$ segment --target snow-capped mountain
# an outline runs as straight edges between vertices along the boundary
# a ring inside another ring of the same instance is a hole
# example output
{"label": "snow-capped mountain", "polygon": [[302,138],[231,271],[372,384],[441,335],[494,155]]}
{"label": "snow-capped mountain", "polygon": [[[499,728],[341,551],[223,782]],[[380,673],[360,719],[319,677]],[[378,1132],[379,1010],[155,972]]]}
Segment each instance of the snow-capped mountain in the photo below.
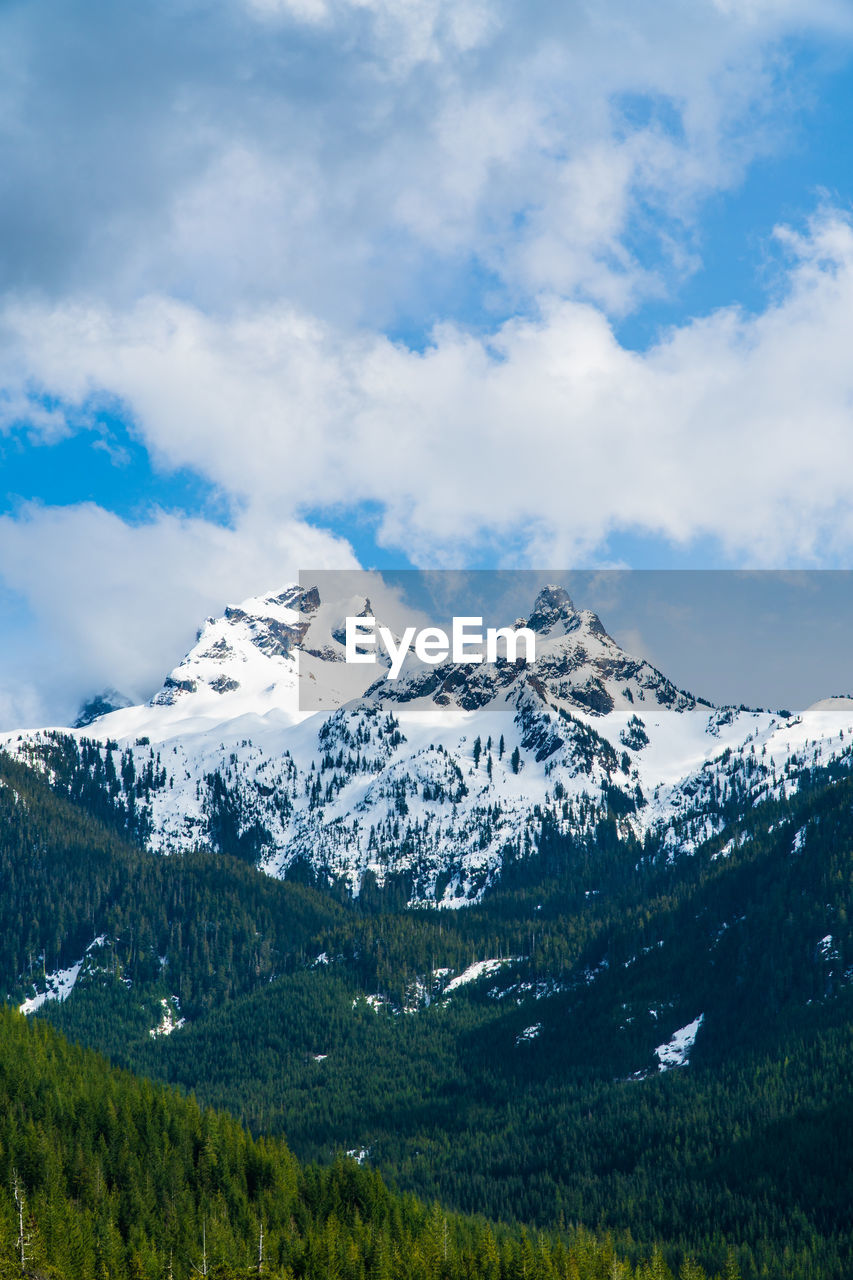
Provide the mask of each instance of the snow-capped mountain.
{"label": "snow-capped mountain", "polygon": [[[832,698],[797,717],[715,707],[677,688],[651,664],[625,654],[590,611],[577,611],[564,589],[550,586],[540,593],[525,624],[537,637],[535,662],[430,666],[408,658],[398,681],[388,681],[381,667],[345,663],[343,620],[347,614],[370,615],[370,602],[363,598],[332,606],[314,590],[293,588],[250,600],[206,621],[195,644],[148,704],[112,711],[69,733],[77,743],[94,738],[113,790],[127,800],[152,849],[164,852],[208,845],[243,855],[279,877],[298,861],[358,892],[367,872],[381,882],[405,874],[411,899],[458,906],[476,899],[499,872],[507,851],[522,857],[535,846],[544,821],[561,833],[585,833],[609,815],[623,832],[663,828],[672,856],[717,833],[726,798],[736,793],[748,802],[797,784],[798,772],[846,753],[853,735],[853,701]],[[5,736],[6,748],[49,764],[50,732]],[[325,709],[310,714],[299,709],[299,680],[315,680]]]}
{"label": "snow-capped mountain", "polygon": [[528,619],[518,619],[515,626],[529,628],[537,636],[535,663],[511,663],[470,667],[447,662],[437,667],[424,666],[381,690],[384,699],[414,705],[443,707],[452,705],[471,711],[489,705],[501,691],[517,692],[527,684],[550,707],[600,717],[617,710],[632,709],[648,702],[680,712],[696,706],[696,698],[677,689],[649,663],[629,657],[606,632],[598,617],[589,610],[577,611],[565,589],[551,585],[540,592]]}
{"label": "snow-capped mountain", "polygon": [[[376,677],[376,668],[346,664],[340,610],[322,604],[316,591],[292,586],[281,592],[244,601],[240,606],[228,607],[220,618],[206,618],[194,646],[168,675],[163,685],[148,704],[123,710],[116,716],[103,716],[94,726],[94,731],[122,738],[142,734],[158,740],[180,732],[199,732],[234,723],[244,716],[256,718],[270,717],[278,724],[299,721],[298,679],[311,680],[322,673],[322,685],[331,708],[361,694]],[[356,616],[370,610],[369,600],[348,601],[346,607]]]}

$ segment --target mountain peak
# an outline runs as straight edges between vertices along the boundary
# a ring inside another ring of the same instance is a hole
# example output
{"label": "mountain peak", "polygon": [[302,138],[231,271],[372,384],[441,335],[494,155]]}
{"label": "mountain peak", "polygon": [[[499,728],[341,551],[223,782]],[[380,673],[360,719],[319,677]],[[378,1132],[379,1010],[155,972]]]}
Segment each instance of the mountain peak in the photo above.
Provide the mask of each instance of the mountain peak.
{"label": "mountain peak", "polygon": [[369,599],[355,596],[345,604],[323,603],[317,586],[291,584],[273,592],[254,596],[225,608],[221,616],[207,618],[193,646],[166,679],[149,704],[150,708],[176,708],[169,723],[188,718],[209,718],[218,722],[245,715],[265,715],[269,712],[299,717],[299,668],[306,680],[315,684],[320,674],[329,687],[332,706],[361,695],[375,675],[369,668],[345,664],[345,637],[340,610],[366,617],[372,612]]}
{"label": "mountain peak", "polygon": [[527,621],[527,627],[540,634],[547,634],[561,621],[565,623],[576,617],[576,611],[570,596],[563,587],[553,584],[548,584],[539,592],[534,603],[533,611]]}
{"label": "mountain peak", "polygon": [[295,614],[315,614],[321,604],[318,587],[303,588],[296,584],[292,584],[279,591],[248,598],[237,605],[230,605],[225,608],[224,615],[225,619],[241,621],[246,618],[263,619],[275,618],[281,621],[293,623],[297,621]]}

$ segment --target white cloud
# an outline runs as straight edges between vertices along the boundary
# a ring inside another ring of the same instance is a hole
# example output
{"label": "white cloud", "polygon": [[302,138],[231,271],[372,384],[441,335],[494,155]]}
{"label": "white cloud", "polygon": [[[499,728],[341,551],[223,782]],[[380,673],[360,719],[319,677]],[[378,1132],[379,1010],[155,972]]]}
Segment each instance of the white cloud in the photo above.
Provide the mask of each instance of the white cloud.
{"label": "white cloud", "polygon": [[295,20],[307,23],[334,22],[344,30],[354,17],[369,20],[370,26],[368,38],[373,50],[381,55],[384,65],[398,76],[406,73],[421,62],[438,62],[450,52],[468,53],[479,46],[502,25],[497,8],[483,0],[244,0],[249,12],[263,19]]}
{"label": "white cloud", "polygon": [[724,309],[675,329],[644,355],[621,348],[602,313],[589,305],[544,299],[537,319],[513,319],[485,339],[445,325],[422,354],[377,335],[348,336],[284,307],[221,321],[169,300],[149,299],[127,314],[91,304],[46,309],[34,303],[6,304],[0,323],[10,382],[14,367],[25,368],[53,395],[74,402],[102,388],[126,401],[141,437],[163,467],[191,467],[225,490],[259,522],[291,519],[316,505],[378,503],[384,513],[379,537],[421,560],[464,563],[469,549],[483,538],[512,545],[528,562],[571,563],[591,556],[613,530],[637,529],[679,542],[711,534],[743,563],[775,564],[848,554],[853,541],[851,496],[853,375],[846,341],[853,307],[853,231],[847,219],[827,211],[815,220],[808,235],[779,232],[792,258],[780,297],[755,317]]}
{"label": "white cloud", "polygon": [[[31,623],[0,634],[0,655],[4,677],[0,685],[0,728],[48,722],[67,723],[77,711],[82,697],[112,686],[140,700],[151,695],[194,640],[196,630],[205,617],[253,593],[266,592],[295,579],[301,566],[355,568],[357,563],[345,542],[293,520],[259,523],[248,515],[232,530],[204,521],[154,513],[148,523],[133,525],[91,503],[61,508],[27,507],[16,516],[0,517],[0,581],[26,601]],[[22,677],[8,682],[10,669]]]}
{"label": "white cloud", "polygon": [[[695,259],[692,233],[704,197],[738,182],[753,156],[779,145],[803,97],[803,84],[788,72],[787,42],[800,35],[848,43],[853,20],[849,6],[800,0],[732,6],[664,0],[653,6],[618,0],[597,5],[489,4],[479,0],[243,0],[212,6],[152,4],[145,11],[105,6],[98,22],[87,5],[47,0],[30,10],[15,7],[0,17],[0,155],[8,196],[0,210],[0,238],[7,248],[0,289],[34,285],[54,297],[89,291],[122,305],[144,293],[161,293],[225,311],[281,299],[332,322],[386,324],[424,310],[443,315],[457,303],[458,276],[477,262],[495,276],[504,316],[544,288],[623,310],[690,268]],[[635,246],[638,221],[655,244],[653,271]]]}
{"label": "white cloud", "polygon": [[74,433],[62,409],[44,404],[38,397],[30,394],[24,377],[19,385],[12,389],[0,388],[0,434],[8,434],[24,428],[31,438],[45,444],[54,444]]}
{"label": "white cloud", "polygon": [[10,681],[5,675],[0,681],[0,730],[39,727],[51,722],[52,703],[37,686],[34,682],[17,678]]}
{"label": "white cloud", "polygon": [[329,16],[329,8],[324,0],[246,0],[249,11],[262,18],[271,19],[286,17],[294,18],[303,22],[314,23],[325,21]]}
{"label": "white cloud", "polygon": [[[0,13],[0,158],[7,195],[0,211],[0,434],[24,421],[40,441],[59,441],[101,395],[122,398],[156,467],[194,469],[232,498],[235,528],[160,514],[133,526],[98,508],[30,509],[0,519],[0,578],[28,601],[53,701],[112,682],[142,694],[158,681],[198,619],[229,597],[267,589],[305,563],[349,563],[350,551],[302,522],[311,508],[373,502],[383,514],[379,537],[424,562],[461,562],[484,540],[530,562],[591,560],[612,530],[634,528],[678,541],[711,533],[743,561],[774,562],[848,553],[853,537],[849,495],[851,378],[844,340],[853,301],[851,231],[843,217],[824,215],[805,236],[783,235],[793,266],[778,301],[754,318],[728,310],[681,325],[643,356],[619,347],[608,320],[663,292],[697,265],[696,227],[704,199],[739,182],[754,157],[781,145],[804,88],[787,70],[790,41],[802,36],[849,47],[853,10],[829,0],[570,5],[472,0],[261,0],[134,6],[50,0]],[[395,324],[416,328],[424,315],[443,317],[423,352],[388,340]],[[490,334],[465,330],[470,313],[493,315]],[[20,645],[15,670],[33,671]],[[76,410],[67,417],[41,390]]]}

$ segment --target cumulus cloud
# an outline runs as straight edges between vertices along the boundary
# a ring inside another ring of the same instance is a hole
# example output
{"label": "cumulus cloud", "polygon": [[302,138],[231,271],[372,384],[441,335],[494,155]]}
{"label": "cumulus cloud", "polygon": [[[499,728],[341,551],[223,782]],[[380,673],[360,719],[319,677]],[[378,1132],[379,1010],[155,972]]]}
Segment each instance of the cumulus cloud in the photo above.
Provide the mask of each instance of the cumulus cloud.
{"label": "cumulus cloud", "polygon": [[357,563],[346,542],[295,521],[265,522],[262,528],[249,516],[231,530],[205,521],[160,513],[142,524],[132,525],[92,503],[63,508],[27,507],[15,516],[0,517],[0,579],[28,605],[28,622],[0,632],[0,726],[70,722],[82,697],[112,686],[141,701],[151,695],[194,640],[196,629],[207,615],[221,613],[225,605],[295,580],[303,563],[322,568],[353,568]]}
{"label": "cumulus cloud", "polygon": [[[0,17],[0,156],[7,195],[0,210],[0,288],[37,287],[53,297],[89,289],[118,302],[156,291],[222,310],[282,298],[331,322],[383,324],[424,307],[443,315],[453,303],[458,273],[473,262],[492,274],[505,312],[547,287],[623,310],[693,262],[692,228],[702,197],[738,181],[751,157],[775,145],[799,100],[793,79],[780,84],[788,38],[803,33],[848,40],[853,22],[848,5],[800,0],[730,6],[669,0],[639,7],[629,0],[590,5],[454,0],[234,0],[215,5],[157,0],[143,9],[92,0],[41,0],[32,6],[7,6]],[[639,215],[649,218],[657,244],[655,270],[639,259],[632,236]]]}
{"label": "cumulus cloud", "polygon": [[638,528],[681,543],[711,534],[742,563],[777,564],[845,553],[853,539],[853,511],[848,482],[853,456],[850,416],[853,386],[847,334],[853,305],[853,230],[848,219],[826,210],[804,235],[778,231],[791,260],[780,295],[757,316],[727,308],[675,328],[644,354],[622,348],[603,314],[591,305],[544,297],[536,317],[511,319],[485,338],[445,324],[418,353],[379,335],[350,336],[288,308],[272,308],[223,321],[167,299],[151,298],[125,313],[94,304],[56,307],[7,303],[0,316],[7,384],[18,367],[72,406],[105,389],[126,403],[142,439],[163,467],[190,467],[207,477],[262,525],[321,505],[377,503],[383,512],[379,537],[422,562],[464,563],[478,538],[507,546],[525,562],[572,563],[595,554],[614,530]]}
{"label": "cumulus cloud", "polygon": [[[92,422],[99,405],[120,406],[158,469],[190,468],[231,500],[232,528],[152,510],[133,525],[93,505],[22,509],[0,519],[0,581],[28,606],[29,621],[7,631],[1,714],[34,715],[27,672],[52,705],[110,682],[141,696],[160,681],[201,616],[233,597],[268,588],[306,565],[351,564],[350,548],[305,523],[318,510],[372,504],[381,541],[423,563],[466,563],[476,545],[523,563],[594,560],[613,531],[634,528],[679,542],[710,533],[743,563],[845,554],[853,538],[848,493],[850,376],[844,342],[853,294],[851,228],[842,215],[824,213],[805,234],[779,233],[791,265],[776,300],[755,317],[730,309],[681,324],[642,355],[619,345],[612,323],[694,269],[698,218],[707,196],[736,186],[754,158],[779,146],[802,98],[788,55],[793,38],[850,43],[853,12],[836,0],[554,5],[543,0],[195,0],[118,7],[107,0],[41,0],[0,12],[0,159],[7,195],[0,207],[0,435],[21,429],[48,445]],[[387,335],[415,330],[414,347]]]}

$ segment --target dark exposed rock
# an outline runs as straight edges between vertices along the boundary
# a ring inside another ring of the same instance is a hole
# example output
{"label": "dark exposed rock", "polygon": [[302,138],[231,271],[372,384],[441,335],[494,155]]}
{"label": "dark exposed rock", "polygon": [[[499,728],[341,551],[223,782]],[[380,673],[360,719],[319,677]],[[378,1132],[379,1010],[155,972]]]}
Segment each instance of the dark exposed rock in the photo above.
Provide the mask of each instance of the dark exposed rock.
{"label": "dark exposed rock", "polygon": [[221,694],[236,690],[240,687],[239,682],[222,674],[210,682],[210,687],[217,692]]}
{"label": "dark exposed rock", "polygon": [[233,648],[223,637],[216,641],[206,650],[199,656],[203,658],[218,661],[225,661],[233,652]]}
{"label": "dark exposed rock", "polygon": [[302,640],[308,628],[307,621],[291,625],[269,618],[256,621],[252,629],[252,642],[262,652],[269,656],[287,657]]}
{"label": "dark exposed rock", "polygon": [[171,675],[166,678],[163,688],[152,700],[152,705],[173,705],[183,693],[193,693],[197,691],[197,681],[189,679],[185,680],[177,679]]}
{"label": "dark exposed rock", "polygon": [[560,620],[564,623],[571,622],[577,625],[577,615],[572,601],[568,593],[561,587],[549,584],[538,595],[535,601],[533,611],[525,624],[536,633],[549,632]]}
{"label": "dark exposed rock", "polygon": [[81,728],[88,726],[99,717],[132,705],[130,699],[113,689],[106,689],[85,702],[81,707],[77,717],[72,727]]}

